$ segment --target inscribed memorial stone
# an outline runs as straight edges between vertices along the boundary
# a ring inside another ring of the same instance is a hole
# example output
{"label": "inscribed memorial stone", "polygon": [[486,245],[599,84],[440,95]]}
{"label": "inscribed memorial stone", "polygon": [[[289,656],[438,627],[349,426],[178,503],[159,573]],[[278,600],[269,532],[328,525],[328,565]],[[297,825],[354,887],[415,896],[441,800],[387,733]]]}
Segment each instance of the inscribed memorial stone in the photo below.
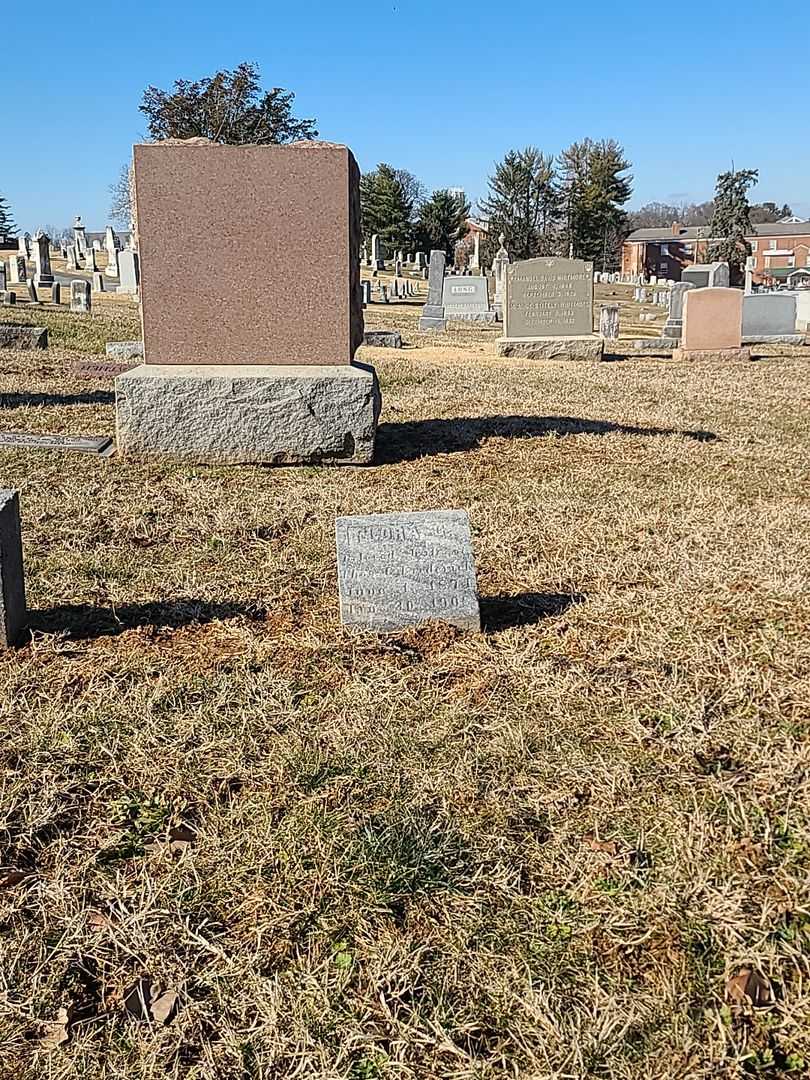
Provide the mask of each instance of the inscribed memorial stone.
{"label": "inscribed memorial stone", "polygon": [[446,317],[472,321],[495,321],[495,314],[490,311],[487,282],[485,277],[467,276],[463,278],[449,277],[444,279],[442,300]]}
{"label": "inscribed memorial stone", "polygon": [[[134,147],[135,198],[139,240],[143,334],[146,364],[349,365],[364,335],[359,283],[359,245],[358,167],[348,147],[327,143],[229,146],[208,143],[167,141]],[[177,266],[209,265],[211,249],[220,252],[216,273],[196,275],[191,288],[187,276],[176,272]]]}
{"label": "inscribed memorial stone", "polygon": [[557,337],[590,335],[593,331],[593,270],[592,263],[574,259],[540,258],[515,263],[506,267],[506,286],[504,332],[507,338]]}
{"label": "inscribed memorial stone", "polygon": [[466,629],[479,630],[480,620],[469,520],[465,511],[441,511],[386,514],[336,518],[336,531],[338,573],[342,622],[347,625],[377,631],[390,631],[432,620],[439,620]]}

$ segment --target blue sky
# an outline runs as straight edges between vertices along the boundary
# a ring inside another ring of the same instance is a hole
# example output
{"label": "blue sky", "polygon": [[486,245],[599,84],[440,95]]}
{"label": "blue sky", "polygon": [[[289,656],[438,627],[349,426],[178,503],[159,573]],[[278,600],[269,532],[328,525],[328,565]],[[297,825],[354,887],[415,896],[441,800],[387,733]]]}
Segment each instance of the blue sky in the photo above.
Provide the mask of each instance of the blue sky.
{"label": "blue sky", "polygon": [[474,199],[484,193],[493,162],[511,148],[532,144],[552,153],[585,136],[618,138],[634,166],[634,207],[649,201],[703,200],[711,195],[716,175],[730,166],[760,168],[760,183],[752,198],[790,202],[796,211],[810,217],[810,154],[806,65],[799,46],[810,29],[810,8],[803,5],[706,2],[698,6],[623,2],[546,3],[542,0],[316,0],[295,4],[165,0],[113,5],[89,0],[52,18],[37,4],[12,4],[4,13],[3,85],[7,94],[0,124],[0,187],[22,228],[68,224],[78,212],[92,230],[108,222],[109,186],[146,128],[137,107],[147,84],[169,89],[175,78],[195,79],[250,59],[260,64],[264,83],[295,90],[297,114],[317,117],[321,138],[348,143],[364,171],[383,161],[412,170],[430,188],[460,186]]}

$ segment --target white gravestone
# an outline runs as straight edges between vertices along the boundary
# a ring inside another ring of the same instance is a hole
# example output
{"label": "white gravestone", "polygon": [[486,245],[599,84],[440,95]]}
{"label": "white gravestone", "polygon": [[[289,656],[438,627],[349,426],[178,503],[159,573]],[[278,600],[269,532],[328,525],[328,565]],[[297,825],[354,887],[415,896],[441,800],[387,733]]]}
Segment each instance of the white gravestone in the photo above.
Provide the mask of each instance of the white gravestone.
{"label": "white gravestone", "polygon": [[465,511],[451,510],[342,517],[336,518],[336,537],[341,616],[344,625],[375,631],[391,631],[433,620],[472,630],[481,629],[469,519]]}

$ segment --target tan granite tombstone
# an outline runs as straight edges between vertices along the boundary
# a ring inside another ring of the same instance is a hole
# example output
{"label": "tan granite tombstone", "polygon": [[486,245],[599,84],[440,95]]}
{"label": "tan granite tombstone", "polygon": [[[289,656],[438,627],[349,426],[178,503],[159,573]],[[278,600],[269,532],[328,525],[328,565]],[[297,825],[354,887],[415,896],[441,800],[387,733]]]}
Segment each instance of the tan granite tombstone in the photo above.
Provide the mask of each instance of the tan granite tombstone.
{"label": "tan granite tombstone", "polygon": [[348,147],[311,141],[287,146],[226,146],[199,141],[169,140],[134,147],[135,192],[139,247],[144,350],[146,365],[333,365],[350,363],[364,335],[359,283],[359,242],[358,167]]}
{"label": "tan granite tombstone", "polygon": [[683,351],[717,351],[741,348],[743,292],[738,289],[720,287],[692,289],[686,292],[684,296],[682,346]]}

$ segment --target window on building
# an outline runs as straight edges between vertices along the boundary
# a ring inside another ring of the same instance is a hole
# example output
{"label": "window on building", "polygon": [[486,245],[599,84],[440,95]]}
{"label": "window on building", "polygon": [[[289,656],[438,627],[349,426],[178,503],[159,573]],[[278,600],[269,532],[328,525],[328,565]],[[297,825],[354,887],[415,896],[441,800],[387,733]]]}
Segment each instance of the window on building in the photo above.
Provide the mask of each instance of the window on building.
{"label": "window on building", "polygon": [[752,253],[756,253],[758,249],[758,241],[754,240],[755,241],[751,241],[751,247]]}
{"label": "window on building", "polygon": [[795,267],[795,255],[792,255],[788,257],[788,267],[793,268]]}
{"label": "window on building", "polygon": [[773,240],[769,240],[769,249],[774,250],[776,250],[778,246],[778,241],[775,239],[771,239]]}

